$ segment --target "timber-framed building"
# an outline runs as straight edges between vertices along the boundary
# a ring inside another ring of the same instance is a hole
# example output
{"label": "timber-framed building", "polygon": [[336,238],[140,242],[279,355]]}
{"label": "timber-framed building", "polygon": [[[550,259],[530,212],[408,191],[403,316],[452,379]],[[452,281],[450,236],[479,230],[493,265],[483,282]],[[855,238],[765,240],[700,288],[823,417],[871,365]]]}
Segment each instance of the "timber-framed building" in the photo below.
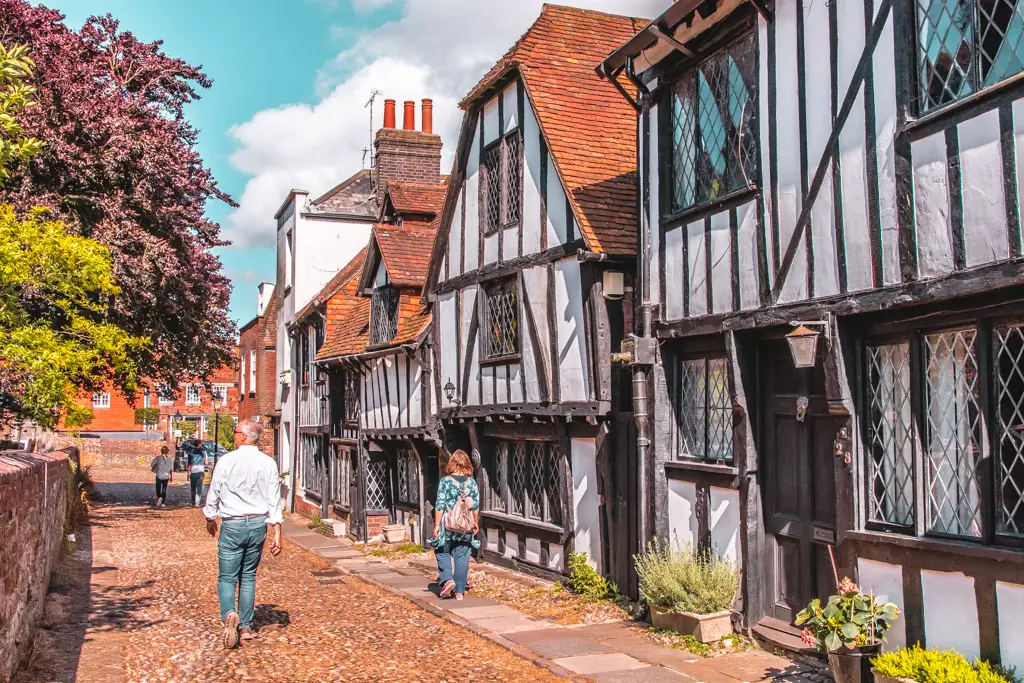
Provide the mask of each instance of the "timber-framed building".
{"label": "timber-framed building", "polygon": [[656,358],[633,357],[636,372],[650,370],[654,401],[653,448],[640,469],[651,482],[644,504],[654,522],[649,534],[731,556],[744,569],[738,621],[767,638],[792,645],[792,618],[810,599],[834,592],[833,553],[841,571],[904,607],[890,643],[921,643],[1019,666],[1024,662],[1017,620],[1024,603],[1024,304],[1020,210],[1024,111],[1024,14],[1016,2],[979,0],[851,1],[680,0],[602,62],[602,75],[634,82],[638,114],[639,224],[638,303],[652,324],[640,334],[657,340]]}

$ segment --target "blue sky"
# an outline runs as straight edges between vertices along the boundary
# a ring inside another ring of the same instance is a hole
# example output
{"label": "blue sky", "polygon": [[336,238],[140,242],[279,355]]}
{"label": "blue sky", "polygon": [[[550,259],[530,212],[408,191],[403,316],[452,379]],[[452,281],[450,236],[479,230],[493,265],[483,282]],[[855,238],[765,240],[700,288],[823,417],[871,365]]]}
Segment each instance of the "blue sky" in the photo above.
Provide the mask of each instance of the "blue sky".
{"label": "blue sky", "polygon": [[[371,140],[369,113],[363,106],[374,88],[397,100],[434,98],[434,127],[444,140],[442,172],[448,173],[461,115],[455,103],[538,17],[542,0],[219,0],[43,0],[64,13],[68,25],[78,29],[89,15],[110,13],[143,41],[163,40],[166,53],[202,66],[215,83],[186,113],[200,132],[200,152],[222,187],[242,205],[237,209],[211,202],[207,214],[222,225],[224,236],[234,244],[219,251],[234,286],[230,313],[241,324],[255,315],[257,283],[274,280],[274,214],[291,187],[305,188],[317,196],[364,166],[362,150]],[[653,18],[671,4],[672,0],[557,0],[565,4]],[[373,128],[379,127],[382,107],[375,107]]]}

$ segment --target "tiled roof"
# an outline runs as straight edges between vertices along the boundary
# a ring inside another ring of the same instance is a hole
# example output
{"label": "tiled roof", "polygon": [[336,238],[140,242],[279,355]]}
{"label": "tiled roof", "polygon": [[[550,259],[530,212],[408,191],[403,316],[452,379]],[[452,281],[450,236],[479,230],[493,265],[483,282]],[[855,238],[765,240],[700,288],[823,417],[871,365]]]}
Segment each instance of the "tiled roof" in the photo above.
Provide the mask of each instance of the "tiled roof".
{"label": "tiled roof", "polygon": [[390,181],[387,187],[387,195],[396,214],[417,213],[437,215],[441,211],[444,201],[447,188],[444,184],[434,185],[408,182]]}
{"label": "tiled roof", "polygon": [[373,229],[373,242],[377,245],[391,281],[397,286],[421,288],[425,281],[439,221],[435,219],[430,223],[406,220],[402,225],[390,224],[376,224]]}
{"label": "tiled roof", "polygon": [[326,302],[350,280],[355,279],[357,283],[362,271],[362,267],[366,252],[366,246],[360,252],[333,277],[310,302],[296,313],[295,320],[299,321],[316,308]]}
{"label": "tiled roof", "polygon": [[[613,51],[649,23],[645,20],[574,8],[545,4],[539,18],[461,102],[465,109],[512,69],[519,70],[560,178],[563,183],[590,250],[615,254],[635,254],[636,246],[636,113],[611,82],[600,78],[594,69]],[[622,76],[621,84],[635,96],[635,88]]]}
{"label": "tiled roof", "polygon": [[309,202],[308,209],[313,213],[339,213],[371,218],[376,217],[378,209],[374,196],[371,170],[364,169],[359,171],[321,196]]}
{"label": "tiled roof", "polygon": [[369,341],[368,327],[370,308],[370,299],[358,296],[359,282],[362,271],[362,262],[360,259],[358,270],[328,299],[326,307],[327,328],[324,343],[316,356],[316,360],[320,360],[358,353],[365,349]]}

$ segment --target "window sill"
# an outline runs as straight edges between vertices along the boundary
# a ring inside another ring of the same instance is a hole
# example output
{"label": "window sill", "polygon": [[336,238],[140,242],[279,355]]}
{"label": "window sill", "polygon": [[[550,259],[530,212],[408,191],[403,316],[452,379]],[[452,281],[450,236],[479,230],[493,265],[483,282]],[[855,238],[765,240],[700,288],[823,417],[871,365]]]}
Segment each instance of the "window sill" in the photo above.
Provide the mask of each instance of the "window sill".
{"label": "window sill", "polygon": [[994,561],[1003,561],[1024,566],[1024,552],[1018,549],[1002,546],[988,546],[973,542],[922,537],[917,537],[890,532],[864,530],[866,531],[849,531],[842,535],[843,539],[863,544],[874,544],[904,548],[910,551],[924,550],[939,554]]}
{"label": "window sill", "polygon": [[667,478],[672,479],[691,481],[698,480],[735,489],[739,482],[739,470],[736,466],[696,460],[675,460],[663,462]]}
{"label": "window sill", "polygon": [[917,118],[907,122],[898,133],[903,134],[908,134],[913,140],[917,140],[939,131],[962,116],[975,115],[974,109],[981,103],[991,101],[994,109],[999,95],[1020,86],[1024,81],[1024,71],[996,84],[989,86],[958,100],[945,104],[926,113]]}
{"label": "window sill", "polygon": [[479,362],[480,367],[488,367],[518,363],[520,363],[522,359],[521,353],[515,353],[484,359]]}
{"label": "window sill", "polygon": [[670,215],[662,216],[661,223],[663,229],[670,229],[693,222],[715,213],[727,207],[744,203],[756,197],[759,192],[757,185],[752,185],[734,190],[702,204],[692,206]]}
{"label": "window sill", "polygon": [[549,538],[555,536],[560,540],[555,542],[562,542],[565,533],[562,527],[540,521],[493,511],[480,511],[480,517],[484,520],[492,520],[514,531],[522,530],[528,533],[532,531]]}

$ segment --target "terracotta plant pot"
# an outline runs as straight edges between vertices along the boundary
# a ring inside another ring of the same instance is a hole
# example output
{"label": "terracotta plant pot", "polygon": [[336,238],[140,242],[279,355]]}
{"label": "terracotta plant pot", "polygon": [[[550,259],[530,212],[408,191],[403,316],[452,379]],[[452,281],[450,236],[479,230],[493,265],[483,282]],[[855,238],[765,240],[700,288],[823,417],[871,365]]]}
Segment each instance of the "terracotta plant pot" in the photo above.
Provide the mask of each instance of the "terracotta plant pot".
{"label": "terracotta plant pot", "polygon": [[405,541],[406,537],[406,529],[404,525],[400,524],[384,525],[383,528],[384,535],[386,543],[400,543]]}
{"label": "terracotta plant pot", "polygon": [[733,632],[730,611],[725,611],[707,615],[703,615],[684,612],[675,612],[663,607],[652,605],[651,610],[652,625],[659,629],[670,630],[680,634],[692,636],[702,643],[712,643]]}
{"label": "terracotta plant pot", "polygon": [[859,648],[855,650],[844,650],[837,652],[828,652],[829,665],[836,683],[872,683],[874,679],[870,659],[879,653],[882,644],[876,644]]}
{"label": "terracotta plant pot", "polygon": [[875,683],[919,683],[912,679],[900,677],[894,677],[883,675],[872,669]]}

